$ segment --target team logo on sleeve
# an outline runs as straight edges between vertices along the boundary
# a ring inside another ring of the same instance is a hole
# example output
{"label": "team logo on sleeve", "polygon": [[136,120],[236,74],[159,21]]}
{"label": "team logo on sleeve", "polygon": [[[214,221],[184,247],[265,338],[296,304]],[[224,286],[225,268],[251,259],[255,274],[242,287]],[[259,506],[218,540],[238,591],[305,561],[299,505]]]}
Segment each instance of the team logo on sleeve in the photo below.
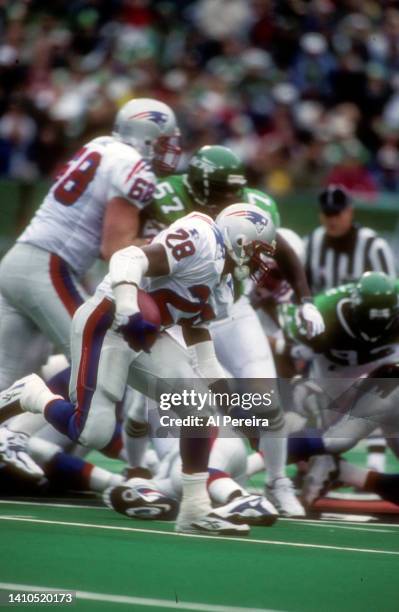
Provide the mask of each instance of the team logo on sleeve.
{"label": "team logo on sleeve", "polygon": [[255,225],[256,230],[258,234],[261,234],[264,229],[268,223],[268,219],[262,215],[254,211],[250,210],[243,210],[241,211],[233,212],[228,215],[231,216],[238,216],[243,217],[247,219]]}
{"label": "team logo on sleeve", "polygon": [[155,123],[161,127],[167,123],[168,117],[166,114],[158,111],[144,111],[133,115],[128,119],[147,119]]}
{"label": "team logo on sleeve", "polygon": [[199,238],[199,233],[197,229],[193,228],[194,229],[190,229],[189,232],[192,238],[194,238],[196,240],[200,239]]}
{"label": "team logo on sleeve", "polygon": [[212,223],[212,228],[214,235],[216,239],[217,249],[217,254],[215,258],[220,259],[225,257],[226,249],[222,234],[219,228],[216,224]]}

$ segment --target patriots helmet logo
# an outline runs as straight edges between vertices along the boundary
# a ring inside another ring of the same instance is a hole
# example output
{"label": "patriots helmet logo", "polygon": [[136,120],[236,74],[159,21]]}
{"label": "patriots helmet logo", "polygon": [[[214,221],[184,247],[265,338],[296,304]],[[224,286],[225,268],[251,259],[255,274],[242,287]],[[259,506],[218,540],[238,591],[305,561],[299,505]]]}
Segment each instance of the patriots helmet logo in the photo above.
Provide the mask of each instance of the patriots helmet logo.
{"label": "patriots helmet logo", "polygon": [[261,234],[264,229],[268,224],[268,219],[259,213],[251,210],[241,210],[243,211],[235,212],[231,213],[232,216],[240,216],[246,218],[254,224],[256,229],[257,234]]}
{"label": "patriots helmet logo", "polygon": [[163,127],[167,123],[168,117],[165,113],[158,111],[150,110],[152,111],[145,111],[132,115],[129,119],[147,119],[157,124],[158,126]]}

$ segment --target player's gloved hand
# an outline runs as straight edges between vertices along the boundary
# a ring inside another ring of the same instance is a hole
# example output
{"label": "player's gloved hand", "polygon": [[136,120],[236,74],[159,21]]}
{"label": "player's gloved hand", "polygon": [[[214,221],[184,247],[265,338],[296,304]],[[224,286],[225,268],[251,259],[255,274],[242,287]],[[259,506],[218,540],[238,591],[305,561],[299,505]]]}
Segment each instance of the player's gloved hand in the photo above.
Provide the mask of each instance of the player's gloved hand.
{"label": "player's gloved hand", "polygon": [[310,302],[305,302],[300,306],[299,310],[299,314],[301,319],[305,326],[307,338],[310,339],[323,333],[325,329],[325,325],[321,314],[315,305]]}
{"label": "player's gloved hand", "polygon": [[143,350],[148,353],[150,352],[150,344],[148,336],[157,333],[158,331],[157,327],[143,318],[141,312],[136,312],[135,314],[129,315],[116,314],[113,325],[113,329],[121,334],[130,347],[137,352]]}

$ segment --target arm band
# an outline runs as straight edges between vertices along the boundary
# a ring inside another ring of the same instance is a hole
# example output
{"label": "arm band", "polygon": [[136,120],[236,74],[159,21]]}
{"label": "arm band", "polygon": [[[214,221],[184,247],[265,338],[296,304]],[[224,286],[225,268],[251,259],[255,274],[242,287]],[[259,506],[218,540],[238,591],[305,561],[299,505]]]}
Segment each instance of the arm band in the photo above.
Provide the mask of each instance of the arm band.
{"label": "arm band", "polygon": [[109,267],[111,279],[111,285],[115,299],[116,309],[116,313],[130,315],[139,311],[137,299],[137,290],[142,278],[148,270],[149,264],[148,258],[140,247],[132,246],[125,249],[120,250],[114,253],[111,258]]}

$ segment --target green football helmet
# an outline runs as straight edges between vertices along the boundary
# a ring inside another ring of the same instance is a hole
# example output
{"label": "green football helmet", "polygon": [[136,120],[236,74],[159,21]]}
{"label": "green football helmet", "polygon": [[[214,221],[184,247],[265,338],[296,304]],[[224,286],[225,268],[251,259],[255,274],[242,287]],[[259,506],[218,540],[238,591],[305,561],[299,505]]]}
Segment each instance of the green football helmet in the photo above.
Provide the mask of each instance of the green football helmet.
{"label": "green football helmet", "polygon": [[241,161],[231,150],[224,146],[212,145],[202,147],[193,156],[189,162],[187,174],[185,178],[186,185],[195,202],[201,206],[216,209],[221,209],[228,205],[241,201],[243,189],[247,183]]}
{"label": "green football helmet", "polygon": [[375,341],[390,329],[397,319],[399,312],[399,303],[394,281],[385,274],[378,272],[365,272],[356,285],[351,295],[351,308],[353,321],[362,338],[368,341]]}

